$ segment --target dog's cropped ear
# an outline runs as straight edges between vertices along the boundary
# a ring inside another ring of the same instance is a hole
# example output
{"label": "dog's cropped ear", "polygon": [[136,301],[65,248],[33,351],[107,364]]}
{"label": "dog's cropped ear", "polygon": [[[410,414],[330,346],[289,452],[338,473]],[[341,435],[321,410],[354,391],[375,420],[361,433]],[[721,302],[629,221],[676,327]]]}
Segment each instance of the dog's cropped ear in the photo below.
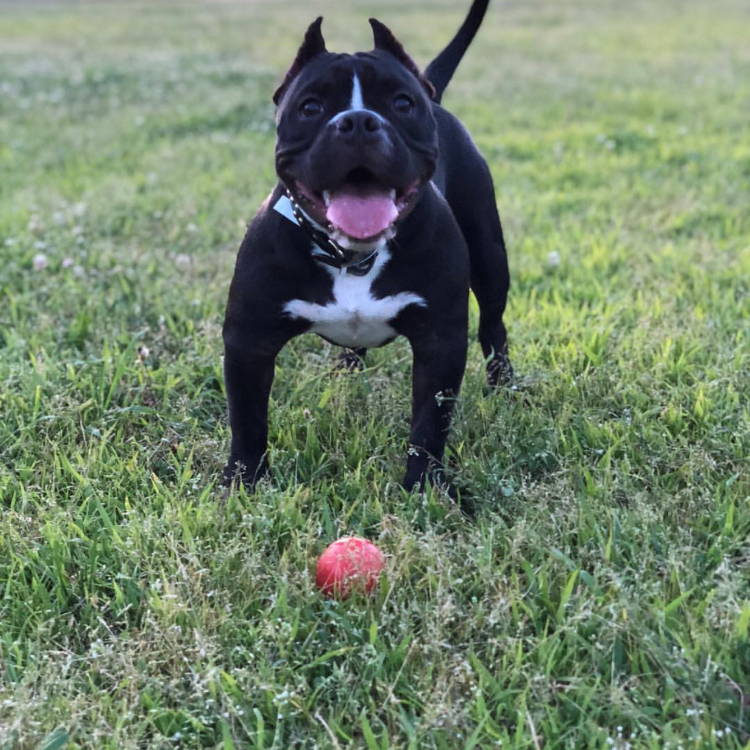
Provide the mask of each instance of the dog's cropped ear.
{"label": "dog's cropped ear", "polygon": [[315,57],[326,52],[325,42],[321,32],[322,16],[320,16],[308,27],[302,44],[299,49],[296,57],[288,71],[282,83],[273,95],[273,101],[277,106],[291,83],[305,65]]}
{"label": "dog's cropped ear", "polygon": [[390,29],[375,18],[370,18],[369,21],[373,31],[375,49],[385,51],[392,55],[417,78],[428,94],[431,98],[435,98],[435,90],[431,82],[425,78],[411,57],[407,54],[402,45],[394,36]]}

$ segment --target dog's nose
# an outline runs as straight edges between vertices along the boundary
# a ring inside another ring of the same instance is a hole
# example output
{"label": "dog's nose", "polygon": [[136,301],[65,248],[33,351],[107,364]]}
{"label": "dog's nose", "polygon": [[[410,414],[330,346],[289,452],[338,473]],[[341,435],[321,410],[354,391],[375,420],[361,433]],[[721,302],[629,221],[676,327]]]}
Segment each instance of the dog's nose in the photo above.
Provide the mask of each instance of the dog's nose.
{"label": "dog's nose", "polygon": [[381,124],[380,119],[371,112],[363,111],[348,113],[339,118],[334,124],[338,134],[345,137],[351,137],[371,135],[377,133],[381,130]]}

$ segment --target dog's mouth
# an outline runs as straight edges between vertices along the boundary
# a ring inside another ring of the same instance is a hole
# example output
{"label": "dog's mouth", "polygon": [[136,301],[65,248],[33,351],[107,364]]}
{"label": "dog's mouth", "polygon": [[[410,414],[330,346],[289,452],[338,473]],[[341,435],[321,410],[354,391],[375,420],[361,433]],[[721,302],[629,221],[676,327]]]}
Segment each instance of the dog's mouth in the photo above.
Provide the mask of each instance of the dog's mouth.
{"label": "dog's mouth", "polygon": [[414,206],[420,185],[419,179],[403,189],[388,185],[366,168],[358,167],[348,172],[340,184],[315,192],[300,181],[295,180],[295,196],[304,210],[316,221],[327,228],[332,235],[358,243],[371,243],[384,237],[393,236],[394,224]]}

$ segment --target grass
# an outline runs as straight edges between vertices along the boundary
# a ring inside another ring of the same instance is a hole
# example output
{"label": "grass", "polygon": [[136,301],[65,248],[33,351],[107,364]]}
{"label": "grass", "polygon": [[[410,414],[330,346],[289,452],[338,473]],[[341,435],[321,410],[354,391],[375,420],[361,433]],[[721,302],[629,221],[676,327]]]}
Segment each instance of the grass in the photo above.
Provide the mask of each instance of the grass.
{"label": "grass", "polygon": [[[477,513],[468,519],[440,495],[405,495],[398,487],[407,437],[410,357],[403,341],[372,353],[364,374],[334,376],[330,347],[313,337],[298,338],[280,357],[271,413],[272,479],[251,496],[236,492],[222,505],[217,482],[228,445],[219,330],[234,258],[245,224],[274,182],[272,92],[309,22],[321,9],[331,49],[368,48],[367,15],[376,12],[424,65],[458,27],[463,3],[344,3],[24,3],[0,8],[0,749],[271,748],[741,748],[750,740],[750,481],[749,477],[750,77],[747,4],[734,0],[649,3],[539,0],[496,4],[446,96],[446,104],[465,122],[491,163],[510,250],[513,285],[507,319],[519,388],[489,396],[484,392],[481,355],[474,342],[449,449],[450,475]],[[316,557],[331,540],[349,532],[374,538],[389,557],[387,575],[375,597],[336,605],[316,595],[311,575]]]}

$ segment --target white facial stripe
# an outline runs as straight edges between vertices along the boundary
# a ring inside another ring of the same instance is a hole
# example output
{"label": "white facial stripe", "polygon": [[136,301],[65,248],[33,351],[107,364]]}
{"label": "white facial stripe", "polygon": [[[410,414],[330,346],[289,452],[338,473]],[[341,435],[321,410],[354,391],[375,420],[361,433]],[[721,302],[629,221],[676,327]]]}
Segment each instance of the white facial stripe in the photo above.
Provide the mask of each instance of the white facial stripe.
{"label": "white facial stripe", "polygon": [[353,79],[352,94],[350,104],[350,111],[359,111],[365,109],[362,96],[361,86],[357,74],[353,73]]}
{"label": "white facial stripe", "polygon": [[349,109],[337,113],[334,117],[329,120],[329,125],[334,124],[343,117],[354,112],[359,112],[363,111],[367,112],[376,118],[382,123],[386,121],[381,115],[374,111],[366,108],[364,105],[361,86],[358,76],[354,72],[352,84],[352,92],[350,102]]}

